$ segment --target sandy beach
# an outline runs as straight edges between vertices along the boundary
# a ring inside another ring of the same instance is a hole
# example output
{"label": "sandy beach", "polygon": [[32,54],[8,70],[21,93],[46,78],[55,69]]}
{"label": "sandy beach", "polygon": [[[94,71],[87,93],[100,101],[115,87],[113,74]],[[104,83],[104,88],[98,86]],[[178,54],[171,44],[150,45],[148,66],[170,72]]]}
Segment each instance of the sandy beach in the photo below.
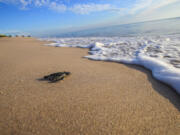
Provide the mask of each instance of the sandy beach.
{"label": "sandy beach", "polygon": [[[180,96],[170,87],[156,80],[152,77],[151,72],[139,66],[108,62],[88,60],[82,57],[87,55],[89,49],[71,48],[62,48],[43,46],[47,42],[37,40],[33,38],[0,38],[0,134],[3,135],[178,135],[180,132]],[[73,73],[63,81],[55,83],[49,83],[45,81],[39,81],[43,76],[60,71],[68,71]]]}

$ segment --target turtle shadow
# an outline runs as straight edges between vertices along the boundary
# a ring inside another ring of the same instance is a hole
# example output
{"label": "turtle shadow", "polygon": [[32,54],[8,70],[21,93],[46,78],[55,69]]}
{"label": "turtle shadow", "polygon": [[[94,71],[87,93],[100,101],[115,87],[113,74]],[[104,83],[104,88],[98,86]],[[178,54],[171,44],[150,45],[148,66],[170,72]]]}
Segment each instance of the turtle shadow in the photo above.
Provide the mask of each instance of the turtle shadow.
{"label": "turtle shadow", "polygon": [[60,81],[61,81],[65,80],[63,79],[56,81],[50,81],[46,79],[42,78],[40,78],[36,79],[36,80],[49,83],[56,83]]}

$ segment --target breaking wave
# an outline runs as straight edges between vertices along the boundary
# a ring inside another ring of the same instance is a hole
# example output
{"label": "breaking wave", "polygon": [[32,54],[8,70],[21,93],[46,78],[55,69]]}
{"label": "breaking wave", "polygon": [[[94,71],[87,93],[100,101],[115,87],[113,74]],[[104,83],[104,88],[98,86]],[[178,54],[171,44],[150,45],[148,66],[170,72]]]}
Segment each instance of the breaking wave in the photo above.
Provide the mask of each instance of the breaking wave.
{"label": "breaking wave", "polygon": [[119,62],[131,64],[136,64],[141,65],[150,70],[151,70],[154,77],[159,80],[170,85],[180,94],[180,35],[176,34],[177,35],[154,36],[144,36],[122,37],[94,37],[72,38],[45,38],[41,40],[53,41],[55,43],[47,44],[48,46],[63,47],[72,47],[89,48],[90,55],[84,57],[89,59],[96,60]]}

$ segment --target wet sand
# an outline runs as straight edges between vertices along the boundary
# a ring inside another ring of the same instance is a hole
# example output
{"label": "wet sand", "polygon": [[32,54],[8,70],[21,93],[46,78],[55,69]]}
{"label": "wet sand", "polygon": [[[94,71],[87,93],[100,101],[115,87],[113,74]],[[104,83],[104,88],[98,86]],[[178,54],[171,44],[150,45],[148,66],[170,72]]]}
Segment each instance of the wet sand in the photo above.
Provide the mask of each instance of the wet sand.
{"label": "wet sand", "polygon": [[[31,38],[22,38],[0,38],[0,134],[4,135],[89,135],[174,135],[180,134],[180,96],[170,87],[152,78],[151,72],[139,66],[127,65],[117,63],[97,61],[93,61],[83,58],[87,53],[88,49],[72,48],[62,48],[43,46],[44,42]],[[72,74],[62,82],[50,83],[41,80],[42,76],[59,71],[70,71]]]}

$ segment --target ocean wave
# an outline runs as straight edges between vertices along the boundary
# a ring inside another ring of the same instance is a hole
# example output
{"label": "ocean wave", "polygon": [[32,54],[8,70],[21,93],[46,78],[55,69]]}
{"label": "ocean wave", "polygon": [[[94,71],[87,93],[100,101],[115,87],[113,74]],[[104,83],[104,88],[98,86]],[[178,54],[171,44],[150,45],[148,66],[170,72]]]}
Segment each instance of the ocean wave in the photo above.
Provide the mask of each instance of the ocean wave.
{"label": "ocean wave", "polygon": [[154,77],[159,80],[170,85],[180,94],[180,35],[168,35],[164,36],[151,36],[121,37],[102,37],[70,38],[45,38],[41,40],[53,41],[55,43],[45,44],[49,46],[64,47],[72,47],[89,48],[89,55],[84,57],[93,60],[100,60],[107,61],[120,62],[130,64],[137,64],[143,66],[148,69],[151,70]]}

